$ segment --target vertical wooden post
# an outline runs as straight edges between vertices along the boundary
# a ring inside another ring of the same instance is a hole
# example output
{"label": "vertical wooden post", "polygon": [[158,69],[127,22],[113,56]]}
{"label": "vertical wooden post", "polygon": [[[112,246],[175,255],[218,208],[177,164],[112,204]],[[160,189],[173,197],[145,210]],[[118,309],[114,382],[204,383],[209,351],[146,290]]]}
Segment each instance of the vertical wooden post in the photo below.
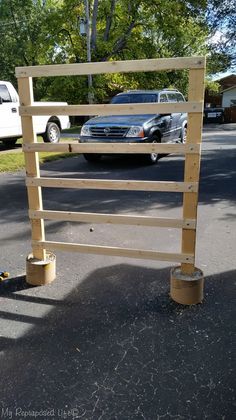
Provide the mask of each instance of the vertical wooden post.
{"label": "vertical wooden post", "polygon": [[[33,104],[33,89],[32,78],[27,77],[23,78],[18,78],[18,86],[21,106],[29,106]],[[30,153],[25,153],[25,161],[26,173],[28,177],[40,177],[39,161],[38,152],[32,152]],[[37,142],[37,138],[33,126],[33,117],[29,116],[22,116],[21,120],[22,122],[23,143],[25,144]],[[43,210],[42,202],[42,198],[41,187],[27,187],[29,207],[30,210]],[[31,219],[32,236],[32,240],[41,241],[45,241],[44,221],[41,219]],[[33,257],[41,260],[45,260],[46,256],[46,250],[38,247],[33,246]]]}
{"label": "vertical wooden post", "polygon": [[[204,104],[204,81],[205,73],[204,69],[194,69],[189,71],[189,90],[188,101],[202,101]],[[187,143],[201,143],[202,139],[202,128],[203,112],[199,113],[189,113],[188,118],[187,139]],[[199,182],[200,166],[200,152],[195,154],[190,154],[186,153],[185,162],[184,182]],[[183,218],[197,219],[198,192],[192,193],[184,193],[183,198]],[[186,253],[195,254],[196,228],[194,229],[182,229],[182,253]],[[181,268],[182,273],[187,274],[193,274],[194,270],[194,264],[182,263]]]}

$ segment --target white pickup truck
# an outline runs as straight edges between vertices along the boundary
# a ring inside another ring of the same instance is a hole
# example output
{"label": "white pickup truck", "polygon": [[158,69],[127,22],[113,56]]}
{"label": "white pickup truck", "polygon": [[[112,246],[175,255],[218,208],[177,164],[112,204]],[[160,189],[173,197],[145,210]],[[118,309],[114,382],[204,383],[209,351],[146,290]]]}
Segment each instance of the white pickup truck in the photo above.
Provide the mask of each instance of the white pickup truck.
{"label": "white pickup truck", "polygon": [[[21,119],[19,115],[19,97],[14,87],[10,82],[0,81],[0,140],[5,144],[15,144],[18,138],[22,137]],[[33,116],[33,122],[36,133],[42,136],[44,141],[47,142],[55,143],[59,142],[61,130],[65,129],[70,127],[69,116]],[[66,103],[52,102],[40,102],[38,104],[47,105],[66,105]]]}

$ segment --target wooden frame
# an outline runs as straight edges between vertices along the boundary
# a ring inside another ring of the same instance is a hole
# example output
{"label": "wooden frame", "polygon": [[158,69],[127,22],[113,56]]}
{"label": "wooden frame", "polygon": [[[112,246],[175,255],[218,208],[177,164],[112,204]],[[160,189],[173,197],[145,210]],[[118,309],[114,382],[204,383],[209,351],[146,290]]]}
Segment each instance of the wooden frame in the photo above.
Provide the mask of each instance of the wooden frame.
{"label": "wooden frame", "polygon": [[[26,171],[27,175],[26,180],[29,203],[29,215],[32,227],[32,240],[33,256],[41,260],[45,259],[46,250],[53,250],[58,249],[96,254],[168,261],[175,261],[181,263],[182,274],[193,274],[195,261],[195,248],[197,213],[200,160],[200,148],[203,110],[204,90],[205,57],[184,57],[176,58],[124,61],[100,63],[88,63],[61,65],[52,65],[16,68],[16,75],[18,79],[23,135],[23,150],[25,154]],[[188,121],[187,140],[186,144],[139,144],[133,143],[75,144],[71,143],[55,144],[38,144],[37,139],[33,126],[33,116],[53,114],[60,115],[101,115],[138,114],[143,113],[143,104],[78,105],[52,106],[34,105],[32,81],[32,77],[63,76],[126,72],[176,70],[189,69],[189,101],[185,103],[177,103],[145,104],[145,113],[188,112]],[[179,153],[185,155],[185,161],[184,182],[115,180],[52,178],[40,177],[38,154],[42,151],[77,153]],[[129,215],[87,213],[44,210],[42,202],[41,187],[106,189],[174,192],[183,193],[183,219],[177,219]],[[132,225],[182,229],[182,253],[164,253],[151,250],[146,250],[46,241],[44,229],[44,219],[100,223]]]}

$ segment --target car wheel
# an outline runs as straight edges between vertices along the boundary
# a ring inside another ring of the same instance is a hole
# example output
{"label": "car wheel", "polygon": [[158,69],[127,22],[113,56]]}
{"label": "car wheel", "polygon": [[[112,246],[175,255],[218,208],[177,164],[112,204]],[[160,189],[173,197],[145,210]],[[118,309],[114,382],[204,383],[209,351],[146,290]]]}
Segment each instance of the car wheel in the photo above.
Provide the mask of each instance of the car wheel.
{"label": "car wheel", "polygon": [[181,135],[180,138],[182,143],[185,144],[187,139],[187,126],[184,126],[181,131]]}
{"label": "car wheel", "polygon": [[[157,162],[159,158],[159,154],[157,153],[153,153],[144,155],[145,156],[145,160],[148,164],[153,165],[151,164],[156,164],[156,162]],[[151,143],[160,143],[160,137],[159,139],[156,135],[155,138],[154,136],[150,142]]]}
{"label": "car wheel", "polygon": [[45,133],[43,134],[43,138],[44,142],[57,143],[59,142],[60,138],[60,129],[58,125],[54,122],[49,122],[47,125]]}
{"label": "car wheel", "polygon": [[7,139],[3,139],[1,140],[4,145],[4,146],[9,147],[10,147],[15,145],[18,139],[13,138],[9,138]]}
{"label": "car wheel", "polygon": [[99,162],[102,156],[101,154],[96,154],[90,153],[92,154],[83,154],[83,155],[86,161],[87,160],[88,162],[92,162],[94,163]]}

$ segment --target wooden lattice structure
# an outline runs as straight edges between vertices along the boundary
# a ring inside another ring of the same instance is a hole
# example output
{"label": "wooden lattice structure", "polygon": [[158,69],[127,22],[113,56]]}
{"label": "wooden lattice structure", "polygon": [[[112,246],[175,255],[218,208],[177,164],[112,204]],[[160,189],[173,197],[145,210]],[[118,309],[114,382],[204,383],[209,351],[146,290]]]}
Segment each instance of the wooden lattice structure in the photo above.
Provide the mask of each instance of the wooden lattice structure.
{"label": "wooden lattice structure", "polygon": [[[60,65],[50,65],[16,68],[20,100],[20,114],[22,119],[23,141],[23,150],[25,154],[26,175],[26,183],[28,192],[29,212],[32,229],[32,257],[39,261],[47,261],[46,254],[48,250],[53,251],[57,249],[87,253],[176,262],[181,264],[181,279],[192,280],[194,273],[196,279],[195,256],[195,250],[200,160],[200,151],[202,127],[204,88],[205,57],[194,57],[190,58],[180,58],[158,59]],[[36,77],[80,75],[128,72],[182,70],[189,69],[188,102],[178,103],[122,104],[107,104],[51,106],[34,105],[32,77]],[[107,115],[155,113],[187,112],[188,116],[187,144],[157,144],[111,143],[77,144],[73,143],[53,144],[38,144],[33,125],[33,115]],[[167,153],[177,153],[185,155],[184,182],[145,181],[53,178],[40,177],[38,153],[42,151],[80,153]],[[43,207],[41,191],[41,187],[75,188],[125,190],[134,190],[179,192],[183,193],[183,214],[181,219],[126,215],[72,212],[45,210]],[[150,250],[135,249],[48,241],[45,240],[44,219],[79,221],[86,222],[149,226],[165,228],[169,227],[182,229],[182,248],[180,253],[166,253]]]}

